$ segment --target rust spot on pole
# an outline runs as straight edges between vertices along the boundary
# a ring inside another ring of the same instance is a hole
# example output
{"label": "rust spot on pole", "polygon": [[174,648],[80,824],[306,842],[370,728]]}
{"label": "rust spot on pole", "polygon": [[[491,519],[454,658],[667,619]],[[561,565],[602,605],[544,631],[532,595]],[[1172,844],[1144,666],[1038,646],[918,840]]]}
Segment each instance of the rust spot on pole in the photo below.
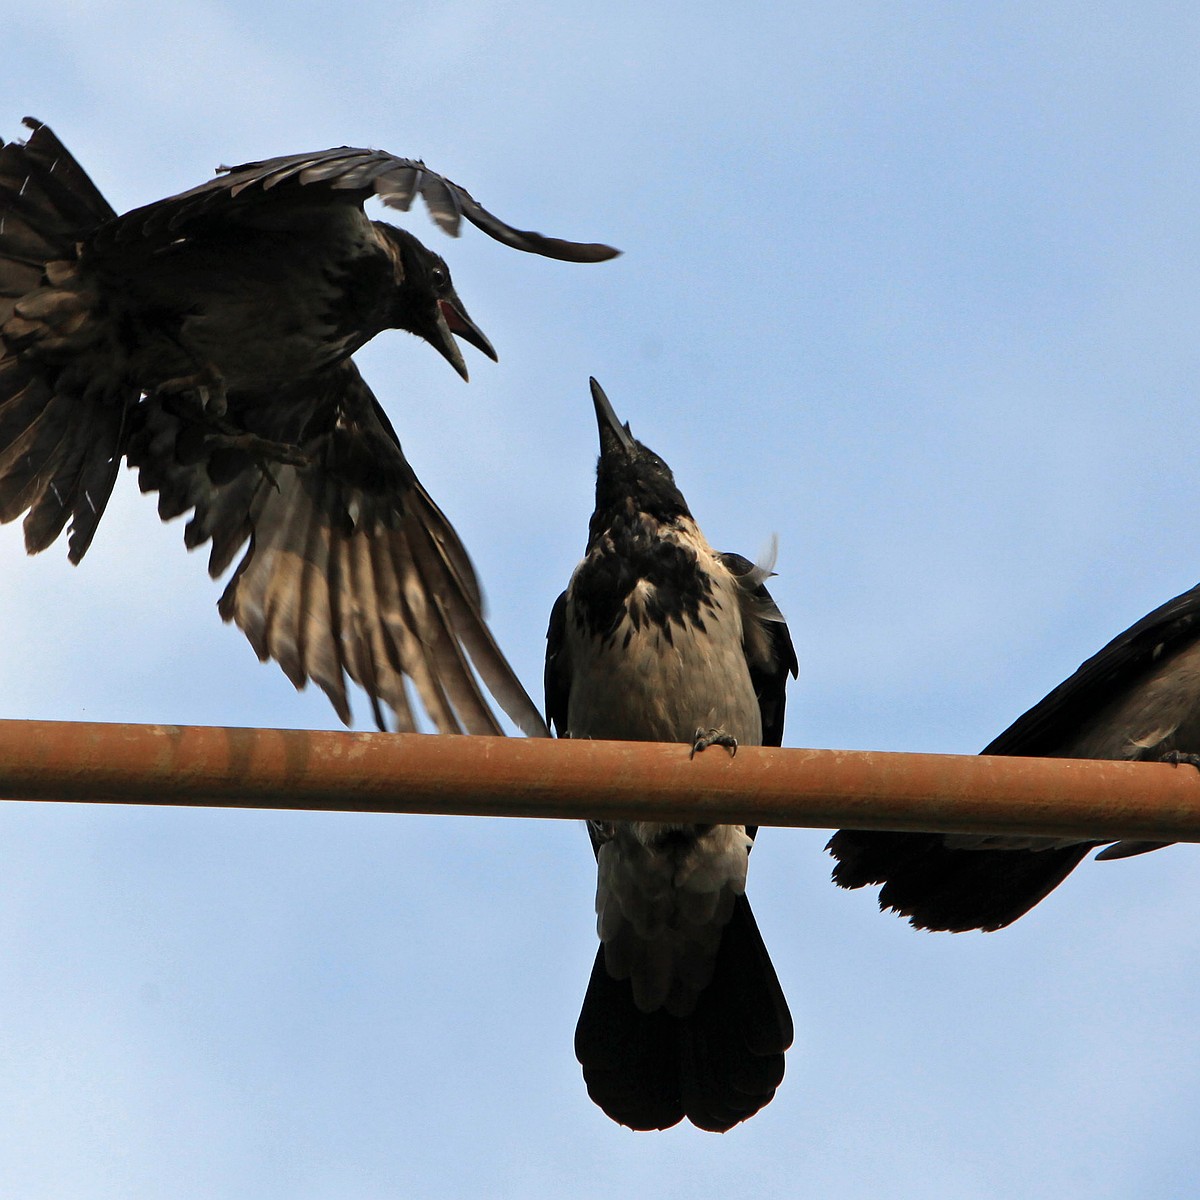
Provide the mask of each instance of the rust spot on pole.
{"label": "rust spot on pole", "polygon": [[1059,759],[1033,759],[743,747],[734,758],[715,750],[691,758],[681,745],[229,728],[0,721],[0,798],[18,800],[569,818],[597,817],[675,821],[696,820],[767,825],[1038,834],[1105,841],[1122,837],[1200,842],[1200,773],[1191,767]]}

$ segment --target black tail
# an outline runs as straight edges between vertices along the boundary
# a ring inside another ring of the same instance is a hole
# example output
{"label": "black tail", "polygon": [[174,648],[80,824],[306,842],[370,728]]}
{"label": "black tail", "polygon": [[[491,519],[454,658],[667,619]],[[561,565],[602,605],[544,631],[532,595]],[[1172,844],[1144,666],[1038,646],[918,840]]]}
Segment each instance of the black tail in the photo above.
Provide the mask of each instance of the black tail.
{"label": "black tail", "polygon": [[603,946],[597,955],[575,1034],[575,1049],[591,1098],[614,1120],[635,1130],[666,1129],[685,1117],[699,1128],[721,1133],[756,1113],[771,1100],[784,1075],[784,1053],[793,1039],[792,1020],[777,977],[745,896],[740,896],[723,934],[712,981],[700,996],[694,1013],[684,1018],[673,1017],[664,1010],[646,1014],[635,1008],[630,981],[611,979],[604,966]]}
{"label": "black tail", "polygon": [[48,547],[71,520],[70,559],[77,563],[89,545],[110,494],[123,452],[125,415],[138,393],[105,385],[105,371],[81,360],[80,349],[101,340],[93,328],[97,322],[77,272],[77,244],[115,214],[80,166],[47,127],[27,118],[32,134],[26,143],[0,143],[0,522],[9,522],[28,510],[24,526],[27,551],[35,553]]}
{"label": "black tail", "polygon": [[946,846],[943,835],[840,830],[826,847],[839,860],[832,874],[834,882],[847,889],[882,884],[879,906],[909,918],[915,928],[936,931],[997,930],[1012,923],[1039,903],[1068,876],[1092,848],[1092,842],[1040,850],[958,849]]}

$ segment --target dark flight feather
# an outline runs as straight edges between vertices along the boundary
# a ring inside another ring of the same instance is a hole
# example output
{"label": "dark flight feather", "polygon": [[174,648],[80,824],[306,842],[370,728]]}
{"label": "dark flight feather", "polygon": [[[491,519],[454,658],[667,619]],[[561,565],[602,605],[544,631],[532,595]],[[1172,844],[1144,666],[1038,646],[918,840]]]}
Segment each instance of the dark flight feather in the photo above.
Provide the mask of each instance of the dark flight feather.
{"label": "dark flight feather", "polygon": [[349,721],[346,677],[393,709],[402,728],[414,726],[404,681],[407,675],[437,727],[445,732],[500,733],[461,647],[465,646],[476,671],[519,727],[534,736],[544,732],[542,720],[495,644],[482,618],[480,587],[457,534],[417,480],[380,405],[350,361],[331,368],[274,407],[261,402],[234,416],[260,437],[272,441],[294,440],[311,462],[274,464],[267,473],[249,451],[188,447],[189,423],[156,402],[139,406],[127,453],[143,491],[157,491],[163,519],[194,509],[186,531],[189,547],[211,541],[210,574],[219,576],[245,545],[245,552],[219,603],[220,614],[240,627],[261,659],[274,658],[298,688],[311,678],[326,693],[342,720]]}
{"label": "dark flight feather", "polygon": [[515,249],[565,261],[598,262],[613,258],[620,252],[600,243],[578,243],[512,227],[483,208],[465,189],[416,160],[401,158],[378,150],[338,147],[314,153],[285,156],[223,168],[216,178],[177,195],[137,208],[111,221],[94,235],[97,247],[144,238],[158,239],[183,235],[192,224],[210,217],[266,206],[339,204],[360,206],[375,195],[387,206],[406,212],[416,195],[422,197],[435,223],[449,236],[459,236],[462,216],[494,239]]}

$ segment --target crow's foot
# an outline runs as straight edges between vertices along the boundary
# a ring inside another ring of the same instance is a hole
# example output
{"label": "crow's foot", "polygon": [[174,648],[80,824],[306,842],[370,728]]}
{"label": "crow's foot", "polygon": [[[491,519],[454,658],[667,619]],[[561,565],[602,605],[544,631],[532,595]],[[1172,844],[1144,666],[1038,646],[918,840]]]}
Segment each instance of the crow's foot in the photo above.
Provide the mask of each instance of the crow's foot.
{"label": "crow's foot", "polygon": [[192,401],[204,416],[215,418],[223,417],[227,410],[227,395],[224,377],[213,365],[206,365],[193,374],[176,377],[165,381],[154,389],[155,394],[161,396],[186,398]]}
{"label": "crow's foot", "polygon": [[738,745],[737,739],[721,728],[713,728],[706,730],[697,728],[689,757],[694,757],[696,753],[704,750],[713,745],[720,745],[728,749],[731,757],[735,756]]}
{"label": "crow's foot", "polygon": [[1200,770],[1200,754],[1187,753],[1176,750],[1172,750],[1164,753],[1159,757],[1159,761],[1173,765],[1190,765]]}

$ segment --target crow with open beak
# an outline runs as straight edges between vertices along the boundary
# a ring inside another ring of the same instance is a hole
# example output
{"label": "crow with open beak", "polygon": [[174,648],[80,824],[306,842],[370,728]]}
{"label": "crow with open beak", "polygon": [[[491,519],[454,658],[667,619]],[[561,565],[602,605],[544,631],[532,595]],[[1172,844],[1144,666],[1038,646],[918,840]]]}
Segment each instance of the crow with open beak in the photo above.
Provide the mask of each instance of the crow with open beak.
{"label": "crow with open beak", "polygon": [[[404,329],[428,341],[466,379],[459,338],[495,359],[495,352],[458,297],[444,261],[406,231],[367,218],[363,203],[372,196],[403,210],[420,194],[441,229],[456,236],[463,217],[509,247],[569,261],[602,261],[617,251],[514,229],[486,211],[465,190],[414,160],[346,147],[230,167],[204,185],[118,216],[48,127],[28,119],[29,139],[0,145],[0,522],[22,515],[28,552],[43,551],[70,522],[69,558],[78,563],[91,542],[124,456],[141,471],[142,490],[158,489],[164,517],[195,508],[188,544],[212,538],[214,570],[249,540],[249,549],[220,608],[245,631],[260,655],[275,657],[297,685],[315,677],[346,719],[345,674],[365,687],[380,720],[382,703],[396,710],[401,728],[411,724],[405,677],[440,730],[499,731],[489,708],[472,698],[465,713],[451,696],[479,693],[463,655],[485,654],[473,663],[513,719],[529,732],[544,732],[542,721],[483,626],[479,583],[453,530],[418,484],[389,423],[349,357],[384,329]],[[418,540],[429,554],[414,558]]]}
{"label": "crow with open beak", "polygon": [[[781,744],[786,680],[797,671],[795,652],[784,619],[762,583],[769,572],[734,554],[715,553],[701,533],[667,465],[621,425],[599,384],[591,382],[601,447],[586,555],[554,606],[549,626],[545,682],[548,719],[560,737],[680,742],[691,754],[710,746]],[[600,945],[576,1031],[575,1046],[591,1098],[614,1120],[639,1130],[667,1128],[685,1117],[702,1129],[723,1132],[768,1104],[782,1079],[793,1028],[786,1001],[745,895],[746,869],[755,827],[593,821],[588,824],[598,863],[597,910]]]}
{"label": "crow with open beak", "polygon": [[[1153,761],[1200,766],[1200,585],[1162,605],[1114,639],[983,749],[984,755]],[[838,830],[827,846],[837,861],[832,880],[847,889],[881,884],[879,907],[907,917],[915,928],[936,931],[999,930],[1021,917],[1055,889],[1099,842],[1031,837]],[[1096,856],[1102,860],[1123,858],[1160,848],[1166,843],[1129,841],[1113,843]]]}

